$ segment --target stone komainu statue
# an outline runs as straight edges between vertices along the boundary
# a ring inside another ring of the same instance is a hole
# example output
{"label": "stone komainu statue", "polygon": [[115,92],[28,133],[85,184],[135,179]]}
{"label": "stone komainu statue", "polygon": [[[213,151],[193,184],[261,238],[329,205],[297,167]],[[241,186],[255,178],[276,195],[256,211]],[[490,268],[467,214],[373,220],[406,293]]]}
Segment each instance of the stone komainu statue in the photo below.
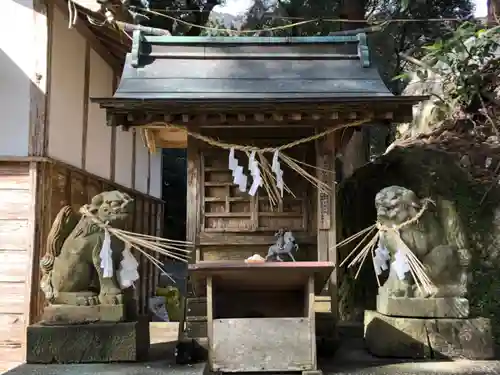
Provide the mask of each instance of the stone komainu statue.
{"label": "stone komainu statue", "polygon": [[[432,295],[424,295],[416,285],[410,272],[406,273],[404,280],[400,280],[393,267],[390,267],[388,279],[380,289],[379,293],[394,297],[464,297],[467,292],[468,276],[468,265],[470,261],[470,255],[466,245],[465,234],[458,215],[452,202],[438,199],[434,208],[431,203],[418,221],[409,225],[402,227],[399,231],[401,238],[422,263],[427,275],[436,287]],[[378,223],[388,227],[397,226],[415,217],[423,207],[422,202],[413,191],[399,186],[391,186],[381,190],[375,197],[375,202]],[[392,262],[398,249],[398,243],[393,234],[389,231],[382,234],[381,243],[389,252]]]}
{"label": "stone komainu statue", "polygon": [[[47,238],[46,253],[40,263],[42,276],[41,287],[49,303],[74,305],[121,304],[123,298],[122,291],[117,279],[117,271],[122,258],[124,247],[123,242],[111,236],[112,255],[114,272],[112,278],[103,278],[103,271],[101,265],[100,253],[105,236],[105,231],[89,218],[73,211],[70,206],[65,206],[59,212],[54,221]],[[132,211],[133,201],[129,195],[116,191],[102,192],[95,196],[86,208],[102,222],[108,222],[110,226],[120,229],[124,228]]]}

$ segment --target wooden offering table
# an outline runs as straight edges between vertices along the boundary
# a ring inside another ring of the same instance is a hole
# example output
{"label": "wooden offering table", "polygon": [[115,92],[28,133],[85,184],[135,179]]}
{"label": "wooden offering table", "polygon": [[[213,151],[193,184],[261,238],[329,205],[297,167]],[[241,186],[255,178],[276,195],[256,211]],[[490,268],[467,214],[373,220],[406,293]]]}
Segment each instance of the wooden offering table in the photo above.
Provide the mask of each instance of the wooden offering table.
{"label": "wooden offering table", "polygon": [[293,371],[312,372],[317,370],[314,302],[315,294],[319,294],[334,268],[331,262],[295,262],[247,263],[241,262],[200,262],[189,266],[190,275],[197,296],[207,295],[207,322],[210,371],[222,372],[242,372]]}

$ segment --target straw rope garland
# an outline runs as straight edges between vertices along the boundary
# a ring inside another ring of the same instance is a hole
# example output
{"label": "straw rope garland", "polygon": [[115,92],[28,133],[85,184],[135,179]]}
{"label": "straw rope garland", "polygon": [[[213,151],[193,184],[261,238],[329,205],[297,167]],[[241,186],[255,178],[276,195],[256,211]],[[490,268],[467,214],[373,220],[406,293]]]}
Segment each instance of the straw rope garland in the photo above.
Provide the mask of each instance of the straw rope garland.
{"label": "straw rope garland", "polygon": [[148,250],[182,262],[187,263],[191,258],[190,253],[192,252],[193,242],[185,241],[172,240],[160,237],[132,232],[130,231],[114,228],[107,223],[103,222],[90,211],[87,205],[80,207],[80,213],[91,220],[95,224],[109,233],[119,239],[127,245],[143,254],[153,265],[175,282],[169,274],[164,270],[161,262],[145,250]]}
{"label": "straw rope garland", "polygon": [[[396,241],[398,250],[402,255],[415,282],[420,291],[429,295],[435,290],[435,286],[425,272],[425,267],[409,247],[405,244],[400,235],[400,230],[418,221],[427,209],[429,204],[436,204],[429,198],[422,199],[423,205],[419,212],[412,218],[400,224],[389,227],[378,222],[373,225],[362,230],[338,243],[334,248],[338,248],[354,241],[362,237],[362,238],[356,246],[341,263],[339,267],[343,267],[349,260],[351,260],[347,267],[350,268],[359,264],[355,277],[356,280],[369,253],[374,263],[374,269],[376,266],[376,247],[378,243],[381,247],[379,240],[386,235],[392,235]],[[381,286],[378,274],[376,271],[377,282],[379,287]],[[365,246],[361,247],[367,240],[369,241]]]}
{"label": "straw rope garland", "polygon": [[[256,177],[252,172],[252,163],[250,163],[249,168],[253,178],[258,178],[258,186],[263,186],[268,195],[271,206],[275,206],[281,199],[284,191],[295,197],[295,195],[292,191],[283,181],[281,176],[282,172],[279,166],[281,162],[297,173],[318,189],[320,193],[330,194],[333,188],[303,168],[303,166],[323,171],[325,170],[321,168],[304,162],[291,157],[282,152],[302,144],[314,141],[334,132],[346,128],[359,126],[371,120],[367,118],[361,120],[328,129],[319,133],[287,143],[277,147],[266,147],[262,148],[254,146],[234,144],[220,141],[189,130],[185,126],[164,122],[153,122],[148,124],[149,127],[160,126],[174,128],[185,131],[190,136],[206,143],[212,146],[233,152],[237,150],[246,154],[248,158],[256,163],[254,169],[259,169]],[[143,138],[150,151],[157,149],[148,132],[151,129],[143,129]],[[274,153],[272,165],[265,157],[265,154]],[[242,184],[246,186],[246,175]],[[326,171],[332,173],[334,171]]]}

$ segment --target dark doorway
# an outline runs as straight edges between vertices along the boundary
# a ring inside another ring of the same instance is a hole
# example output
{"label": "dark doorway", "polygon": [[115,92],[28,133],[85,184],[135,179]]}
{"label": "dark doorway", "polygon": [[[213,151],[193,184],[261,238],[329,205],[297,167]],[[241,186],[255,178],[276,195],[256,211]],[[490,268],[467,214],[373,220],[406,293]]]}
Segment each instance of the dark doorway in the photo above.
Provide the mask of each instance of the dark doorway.
{"label": "dark doorway", "polygon": [[163,160],[162,164],[163,168],[162,175],[162,198],[165,203],[164,231],[163,236],[174,240],[185,240],[186,236],[186,216],[187,172],[186,149],[162,149],[162,156]]}

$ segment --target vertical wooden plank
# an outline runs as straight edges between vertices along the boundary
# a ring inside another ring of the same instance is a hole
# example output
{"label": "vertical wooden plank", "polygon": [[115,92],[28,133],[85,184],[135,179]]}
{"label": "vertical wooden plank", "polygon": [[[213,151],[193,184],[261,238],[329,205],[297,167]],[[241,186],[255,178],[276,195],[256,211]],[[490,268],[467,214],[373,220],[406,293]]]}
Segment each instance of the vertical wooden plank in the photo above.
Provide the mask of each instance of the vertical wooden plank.
{"label": "vertical wooden plank", "polygon": [[213,352],[212,348],[213,338],[213,309],[214,305],[213,300],[213,280],[212,276],[208,276],[207,279],[206,293],[207,313],[207,327],[208,349],[208,358],[209,368],[211,368],[213,361]]}
{"label": "vertical wooden plank", "polygon": [[[156,217],[158,210],[158,203],[154,201],[151,203],[150,224],[150,234],[156,236],[157,236],[157,222]],[[151,264],[151,270],[152,284],[151,288],[152,292],[152,296],[156,294],[157,283],[158,279],[158,271],[157,267]],[[159,259],[159,254],[155,252],[154,255],[155,259]]]}
{"label": "vertical wooden plank", "polygon": [[38,300],[39,278],[38,259],[40,258],[39,233],[39,226],[37,221],[40,217],[39,213],[42,201],[40,192],[42,188],[39,184],[41,181],[40,168],[40,164],[36,162],[29,163],[29,185],[31,200],[29,208],[28,227],[28,232],[30,236],[29,244],[27,250],[27,257],[28,261],[25,284],[25,306],[24,313],[26,328],[32,318],[36,313],[36,301]]}
{"label": "vertical wooden plank", "polygon": [[[200,211],[201,209],[201,192],[202,188],[201,183],[202,179],[201,172],[201,165],[199,144],[198,140],[188,135],[187,156],[187,201],[186,234],[187,240],[193,242],[195,245],[195,253],[190,262],[192,263],[201,258],[199,244],[199,236],[201,225]],[[199,132],[199,129],[189,129],[194,131]]]}
{"label": "vertical wooden plank", "polygon": [[[148,301],[147,297],[148,287],[147,282],[148,278],[147,269],[147,259],[143,254],[140,259],[140,275],[142,275],[140,287],[140,291],[142,310],[144,314],[148,314]],[[145,207],[148,202],[144,199],[142,199],[142,208],[139,214],[140,221],[141,225],[139,233],[146,233],[146,209]]]}
{"label": "vertical wooden plank", "polygon": [[[335,181],[335,134],[331,133],[322,140],[316,141],[316,149],[318,171],[318,178],[328,184],[331,188],[329,195],[323,194],[317,191],[317,216],[318,220],[317,237],[318,261],[330,261],[337,265],[336,234],[336,217],[335,194],[336,190]],[[328,286],[328,293],[331,299],[331,311],[335,318],[338,318],[337,273],[336,268],[332,273]]]}
{"label": "vertical wooden plank", "polygon": [[75,212],[79,212],[79,209],[84,205],[88,203],[87,197],[86,184],[86,176],[77,172],[73,171],[71,173],[71,177],[69,185],[71,206]]}
{"label": "vertical wooden plank", "polygon": [[314,306],[315,304],[314,276],[309,276],[306,288],[306,298],[307,314],[310,321],[310,335],[312,339],[311,342],[311,355],[313,370],[317,370],[317,360],[316,339],[315,341],[316,333],[316,326],[315,317],[316,315]]}
{"label": "vertical wooden plank", "polygon": [[[328,261],[328,249],[329,245],[328,240],[328,231],[331,225],[330,204],[330,199],[328,194],[317,189],[317,203],[316,207],[317,215],[317,261]],[[320,139],[316,141],[316,152],[317,178],[324,183],[330,184],[330,177],[328,171],[331,167],[330,158],[325,147],[325,139]]]}
{"label": "vertical wooden plank", "polygon": [[83,105],[82,144],[81,164],[81,168],[85,170],[86,166],[87,145],[88,133],[89,100],[90,80],[90,60],[91,50],[90,43],[86,40],[85,49],[84,78],[83,99]]}
{"label": "vertical wooden plank", "polygon": [[137,135],[137,133],[134,128],[132,131],[132,150],[131,171],[131,185],[130,185],[132,189],[135,189],[135,184],[136,168],[136,164],[137,152],[136,147],[137,139],[136,141]]}
{"label": "vertical wooden plank", "polygon": [[[34,69],[31,73],[29,127],[29,146],[28,151],[30,156],[46,156],[48,147],[48,130],[49,126],[48,115],[51,82],[50,75],[53,23],[53,5],[45,0],[33,0],[34,37],[35,35]],[[37,163],[30,163],[29,167],[31,198],[29,225],[30,235],[30,260],[27,271],[26,292],[25,296],[30,296],[26,305],[25,324],[29,325],[37,318],[43,302],[39,288],[39,272],[38,261],[43,248],[43,230],[42,225],[47,219],[47,206],[45,205],[42,166]]]}
{"label": "vertical wooden plank", "polygon": [[101,182],[95,179],[89,178],[87,179],[86,192],[86,203],[90,203],[93,197],[99,194],[103,191]]}
{"label": "vertical wooden plank", "polygon": [[52,6],[48,5],[46,0],[33,0],[33,7],[35,46],[36,50],[34,53],[35,59],[35,65],[31,76],[30,99],[29,147],[28,150],[30,156],[45,156],[47,152],[48,142],[48,130],[47,113],[50,83],[50,69],[52,36],[52,18],[53,10]]}
{"label": "vertical wooden plank", "polygon": [[53,169],[52,163],[42,162],[37,164],[36,199],[34,203],[35,207],[35,219],[34,245],[31,269],[32,274],[31,285],[30,315],[27,321],[28,325],[37,322],[42,312],[45,301],[44,296],[40,289],[40,277],[39,261],[45,252],[45,248],[46,238],[52,224],[51,218],[52,181],[51,176]]}
{"label": "vertical wooden plank", "polygon": [[[114,126],[111,129],[111,133],[110,156],[110,180],[114,182],[115,181],[116,169],[116,152],[117,132],[117,128],[118,127]],[[114,93],[116,89],[117,85],[117,76],[113,73],[112,92]]]}
{"label": "vertical wooden plank", "polygon": [[[152,292],[152,264],[150,260],[144,257],[144,271],[146,276],[145,281],[145,287],[146,301],[149,301],[149,297],[151,296]],[[151,201],[145,199],[144,206],[144,227],[143,234],[151,234]],[[149,255],[155,255],[151,251],[147,251]]]}
{"label": "vertical wooden plank", "polygon": [[[336,203],[336,190],[335,159],[336,149],[335,147],[336,143],[335,141],[336,133],[332,133],[327,136],[325,140],[328,146],[328,151],[331,158],[331,168],[330,185],[331,183],[330,205],[331,225],[328,231],[328,242],[329,246],[328,251],[328,261],[336,265],[338,264],[337,236]],[[330,276],[329,289],[329,294],[331,298],[331,311],[335,318],[338,318],[338,275],[336,266]]]}
{"label": "vertical wooden plank", "polygon": [[147,152],[148,158],[148,163],[147,161],[148,166],[147,181],[147,194],[150,194],[151,182],[151,153],[148,148],[148,154]]}
{"label": "vertical wooden plank", "polygon": [[[141,233],[142,229],[142,201],[139,197],[135,197],[135,202],[136,208],[135,206],[134,217],[135,220],[134,225],[134,231],[140,233]],[[138,293],[137,297],[139,313],[143,315],[144,309],[141,290],[144,278],[141,267],[141,263],[143,256],[141,253],[138,253],[139,272],[140,277],[139,282],[137,286],[137,293]]]}

